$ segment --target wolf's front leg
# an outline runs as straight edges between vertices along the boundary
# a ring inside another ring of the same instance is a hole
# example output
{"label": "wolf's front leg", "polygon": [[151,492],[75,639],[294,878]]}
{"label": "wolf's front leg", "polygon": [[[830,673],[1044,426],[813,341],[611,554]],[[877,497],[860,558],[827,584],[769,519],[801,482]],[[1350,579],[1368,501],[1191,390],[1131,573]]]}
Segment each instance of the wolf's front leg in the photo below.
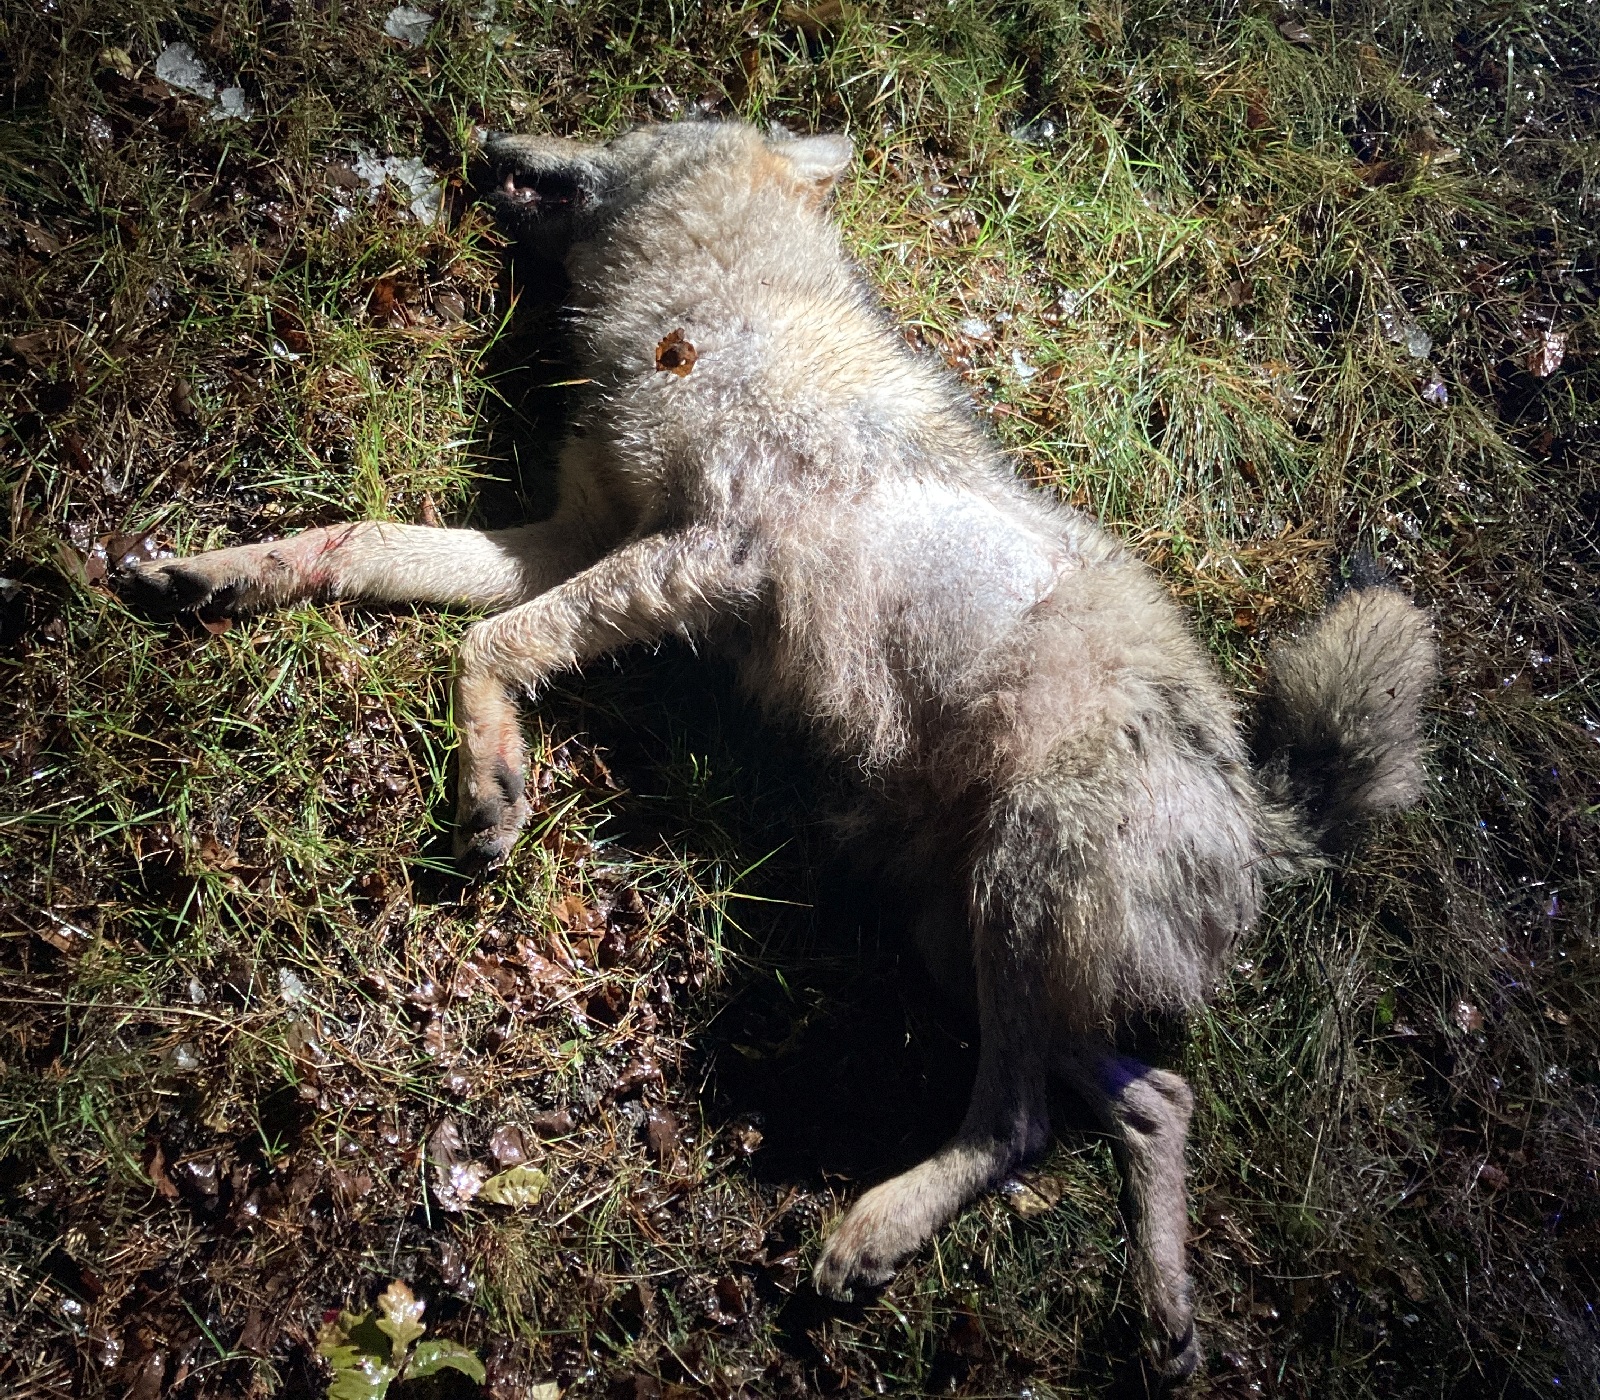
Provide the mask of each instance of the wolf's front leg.
{"label": "wolf's front leg", "polygon": [[753,596],[761,577],[751,551],[720,531],[701,527],[635,540],[532,601],[473,625],[462,642],[455,693],[456,721],[460,736],[456,857],[465,868],[490,868],[504,862],[529,811],[523,792],[526,757],[515,700],[517,691],[532,692],[550,677],[631,642],[659,640],[672,633],[694,635],[721,612],[736,608]]}
{"label": "wolf's front leg", "polygon": [[186,558],[143,563],[117,577],[117,587],[130,604],[150,613],[164,615],[200,609],[239,614],[324,596],[493,608],[508,606],[548,588],[590,562],[598,550],[578,521],[557,518],[506,531],[484,532],[378,522],[359,522],[310,530],[281,540],[211,551]]}
{"label": "wolf's front leg", "polygon": [[187,558],[144,563],[114,577],[118,589],[133,606],[161,615],[198,609],[237,614],[324,596],[495,609],[508,607],[547,590],[594,562],[627,532],[615,502],[609,498],[582,443],[569,443],[563,458],[557,507],[551,518],[517,528],[491,532],[374,522],[359,522],[310,530],[281,540],[211,551]]}

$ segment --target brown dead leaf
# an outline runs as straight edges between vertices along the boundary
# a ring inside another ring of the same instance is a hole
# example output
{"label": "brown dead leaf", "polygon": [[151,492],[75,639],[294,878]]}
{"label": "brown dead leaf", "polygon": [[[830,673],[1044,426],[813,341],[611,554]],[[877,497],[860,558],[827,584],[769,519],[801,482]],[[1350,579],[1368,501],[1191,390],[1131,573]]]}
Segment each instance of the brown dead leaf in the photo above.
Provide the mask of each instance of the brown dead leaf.
{"label": "brown dead leaf", "polygon": [[1413,1302],[1422,1302],[1428,1295],[1429,1289],[1425,1278],[1415,1266],[1404,1263],[1393,1270],[1408,1299]]}
{"label": "brown dead leaf", "polygon": [[736,1150],[744,1157],[751,1157],[764,1143],[764,1134],[754,1121],[745,1120],[734,1124],[731,1131],[732,1140]]}
{"label": "brown dead leaf", "polygon": [[572,979],[566,970],[537,951],[527,939],[518,939],[516,960],[526,971],[532,990],[543,995],[559,995],[570,986]]}
{"label": "brown dead leaf", "polygon": [[714,1293],[717,1305],[724,1317],[731,1319],[742,1318],[748,1310],[748,1303],[738,1281],[731,1276],[725,1275],[715,1280]]}
{"label": "brown dead leaf", "polygon": [[53,257],[61,251],[62,243],[53,233],[39,225],[23,222],[22,227],[25,242],[30,251],[48,257]]}
{"label": "brown dead leaf", "polygon": [[63,453],[70,465],[80,472],[85,473],[92,471],[93,465],[80,435],[74,429],[68,429],[62,435],[62,443]]}
{"label": "brown dead leaf", "polygon": [[603,922],[602,916],[575,894],[568,893],[553,908],[558,920],[568,929],[576,931],[585,931],[595,928]]}
{"label": "brown dead leaf", "polygon": [[808,39],[814,40],[838,26],[845,16],[844,0],[815,0],[815,3],[803,4],[790,0],[779,9],[779,21],[797,29]]}
{"label": "brown dead leaf", "polygon": [[106,564],[115,570],[132,567],[138,563],[149,563],[152,558],[161,558],[165,551],[152,533],[138,534],[107,534],[101,538],[99,545],[106,555]]}
{"label": "brown dead leaf", "polygon": [[956,1356],[970,1360],[980,1358],[984,1353],[984,1332],[978,1315],[969,1307],[958,1307],[955,1311],[945,1342],[945,1348]]}
{"label": "brown dead leaf", "polygon": [[208,833],[201,840],[197,854],[200,862],[206,869],[219,872],[226,872],[238,868],[240,863],[237,853],[234,849],[223,846],[213,834]]}
{"label": "brown dead leaf", "polygon": [[390,324],[396,316],[397,306],[395,291],[396,279],[392,276],[378,279],[374,284],[369,297],[368,312],[373,321],[386,325]]}
{"label": "brown dead leaf", "polygon": [[658,343],[655,352],[655,367],[657,371],[672,373],[679,377],[687,376],[694,368],[698,355],[696,347],[686,339],[684,331],[680,328],[671,332]]}
{"label": "brown dead leaf", "polygon": [[647,1054],[641,1054],[627,1064],[619,1075],[614,1088],[615,1097],[622,1099],[640,1091],[647,1084],[660,1084],[663,1080],[662,1073],[654,1057]]}
{"label": "brown dead leaf", "polygon": [[89,934],[75,926],[59,922],[34,929],[38,937],[62,954],[76,956],[87,948],[91,940]]}
{"label": "brown dead leaf", "polygon": [[165,1154],[160,1142],[156,1141],[147,1150],[145,1165],[146,1173],[159,1194],[167,1200],[176,1200],[180,1194],[179,1188],[167,1172]]}
{"label": "brown dead leaf", "polygon": [[663,1169],[669,1168],[682,1155],[681,1127],[675,1115],[663,1106],[650,1106],[645,1117],[645,1132],[647,1144],[658,1163]]}
{"label": "brown dead leaf", "polygon": [[445,1031],[443,1018],[435,1014],[428,1017],[423,1029],[423,1053],[430,1058],[437,1059],[443,1055],[445,1048]]}
{"label": "brown dead leaf", "polygon": [[441,1208],[452,1213],[459,1212],[478,1195],[490,1174],[483,1164],[466,1159],[463,1140],[458,1126],[452,1118],[444,1118],[428,1137],[427,1155],[431,1168],[433,1194]]}
{"label": "brown dead leaf", "polygon": [[126,1392],[126,1400],[159,1400],[162,1390],[168,1360],[166,1352],[158,1349],[150,1352],[135,1367],[132,1373],[132,1381]]}
{"label": "brown dead leaf", "polygon": [[566,1108],[533,1114],[528,1121],[528,1125],[538,1136],[546,1138],[566,1136],[574,1131],[576,1124],[571,1114]]}
{"label": "brown dead leaf", "polygon": [[311,341],[299,317],[291,310],[281,305],[272,307],[271,315],[272,325],[277,336],[288,350],[296,354],[305,354],[311,350]]}
{"label": "brown dead leaf", "polygon": [[589,1019],[602,1025],[616,1025],[627,1008],[627,1000],[625,991],[616,985],[607,983],[595,991],[585,1003],[585,1014]]}
{"label": "brown dead leaf", "polygon": [[523,1163],[529,1159],[529,1150],[522,1130],[514,1125],[504,1124],[495,1129],[490,1140],[490,1153],[499,1168],[504,1169]]}
{"label": "brown dead leaf", "polygon": [[1401,179],[1405,173],[1402,162],[1391,160],[1377,160],[1356,165],[1357,178],[1364,184],[1370,187],[1379,187],[1394,183]]}
{"label": "brown dead leaf", "polygon": [[6,342],[7,353],[23,360],[32,367],[38,369],[47,368],[52,361],[57,347],[57,337],[51,329],[41,329],[10,338]]}
{"label": "brown dead leaf", "polygon": [[1540,378],[1548,378],[1559,369],[1564,359],[1566,336],[1563,332],[1543,331],[1528,356],[1527,362],[1530,373]]}
{"label": "brown dead leaf", "polygon": [[1459,1029],[1465,1033],[1481,1030],[1484,1024],[1484,1015],[1477,1006],[1465,1000],[1460,1000],[1455,1004],[1454,1019]]}
{"label": "brown dead leaf", "polygon": [[1001,1192],[1007,1204],[1016,1214],[1025,1219],[1035,1218],[1053,1209],[1063,1194],[1062,1183],[1051,1176],[1031,1175],[1027,1177],[1014,1177],[1002,1185]]}

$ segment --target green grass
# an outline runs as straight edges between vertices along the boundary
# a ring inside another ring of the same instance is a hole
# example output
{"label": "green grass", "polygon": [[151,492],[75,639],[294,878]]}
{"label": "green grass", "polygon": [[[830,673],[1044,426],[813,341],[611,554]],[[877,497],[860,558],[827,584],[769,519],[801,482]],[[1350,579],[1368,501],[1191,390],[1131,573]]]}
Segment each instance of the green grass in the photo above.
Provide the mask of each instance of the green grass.
{"label": "green grass", "polygon": [[[1030,479],[1101,514],[1161,570],[1230,674],[1248,690],[1266,644],[1316,610],[1341,557],[1370,548],[1435,612],[1445,659],[1427,801],[1326,878],[1282,893],[1179,1054],[1201,1097],[1191,1157],[1205,1395],[1460,1396],[1600,1393],[1599,699],[1598,21],[1584,0],[1301,10],[1151,3],[798,7],[543,5],[444,5],[423,49],[382,38],[384,5],[16,6],[0,20],[9,109],[0,137],[0,893],[0,1382],[14,1395],[320,1395],[313,1336],[326,1308],[363,1308],[395,1276],[428,1298],[430,1330],[484,1350],[496,1398],[550,1377],[581,1394],[1140,1393],[1114,1167],[1071,1116],[1038,1175],[1044,1213],[979,1203],[871,1305],[825,1309],[802,1281],[823,1224],[852,1190],[924,1151],[958,1119],[972,1049],[833,867],[815,817],[827,784],[688,656],[635,657],[570,684],[531,717],[542,808],[507,872],[475,887],[449,873],[449,649],[464,619],[329,604],[253,619],[222,632],[136,620],[104,588],[95,547],[196,549],[352,517],[499,523],[538,506],[563,405],[559,327],[472,198],[474,128],[599,132],[697,110],[853,132],[861,158],[837,205],[849,242],[912,339],[952,364]],[[497,1126],[522,1126],[552,1185],[527,1211],[443,1210],[434,1133],[449,1118],[480,1162]],[[444,218],[426,227],[346,186],[363,150],[425,159],[444,181]],[[252,120],[221,123],[153,78],[155,55],[176,40],[247,93]],[[1544,334],[1561,337],[1562,365],[1537,364]]]}

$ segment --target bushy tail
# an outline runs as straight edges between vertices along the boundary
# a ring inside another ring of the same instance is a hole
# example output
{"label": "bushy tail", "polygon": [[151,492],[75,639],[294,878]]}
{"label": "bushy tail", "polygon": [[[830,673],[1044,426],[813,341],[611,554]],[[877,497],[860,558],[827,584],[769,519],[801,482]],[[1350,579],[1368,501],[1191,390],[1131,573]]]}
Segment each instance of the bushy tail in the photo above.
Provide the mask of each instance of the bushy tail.
{"label": "bushy tail", "polygon": [[1260,706],[1254,747],[1263,780],[1277,805],[1291,809],[1302,836],[1326,852],[1341,850],[1369,816],[1412,805],[1423,790],[1418,709],[1433,687],[1437,671],[1437,652],[1427,616],[1401,592],[1389,586],[1356,586],[1340,595],[1309,632],[1274,649]]}

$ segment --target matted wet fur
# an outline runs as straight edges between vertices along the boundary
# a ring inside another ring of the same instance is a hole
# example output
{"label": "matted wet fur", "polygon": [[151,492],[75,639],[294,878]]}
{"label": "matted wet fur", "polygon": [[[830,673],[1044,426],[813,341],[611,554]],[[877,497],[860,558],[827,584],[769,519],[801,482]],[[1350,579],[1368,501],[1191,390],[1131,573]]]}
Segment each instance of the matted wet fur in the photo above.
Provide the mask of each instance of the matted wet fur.
{"label": "matted wet fur", "polygon": [[978,1006],[982,1053],[969,1111],[957,1136],[933,1157],[864,1194],[821,1248],[814,1281],[829,1296],[881,1282],[965,1204],[1046,1144],[1046,1078],[1060,1075],[1089,1101],[1114,1139],[1127,1182],[1136,1272],[1163,1373],[1183,1377],[1199,1360],[1185,1256],[1184,1148],[1192,1094],[1182,1077],[1115,1052],[1115,1027],[1147,1013],[1180,1012],[1206,998],[1271,881],[1314,863],[1370,814],[1410,804],[1421,790],[1417,714],[1436,669],[1428,622],[1402,594],[1381,585],[1347,590],[1308,634],[1276,651],[1252,764],[1234,701],[1156,576],[1090,519],[1021,484],[945,371],[908,350],[849,261],[826,214],[827,194],[851,158],[849,141],[706,123],[641,128],[602,146],[523,136],[491,139],[503,214],[520,237],[566,260],[585,393],[563,452],[558,506],[551,520],[494,533],[365,522],[136,568],[123,586],[144,607],[252,609],[322,594],[485,608],[461,646],[455,703],[461,737],[457,855],[470,866],[504,861],[528,814],[517,700],[553,676],[627,644],[682,634],[729,651],[766,712],[809,729],[829,752],[858,770],[867,800],[891,818],[860,823],[898,836],[879,856],[935,975]]}

